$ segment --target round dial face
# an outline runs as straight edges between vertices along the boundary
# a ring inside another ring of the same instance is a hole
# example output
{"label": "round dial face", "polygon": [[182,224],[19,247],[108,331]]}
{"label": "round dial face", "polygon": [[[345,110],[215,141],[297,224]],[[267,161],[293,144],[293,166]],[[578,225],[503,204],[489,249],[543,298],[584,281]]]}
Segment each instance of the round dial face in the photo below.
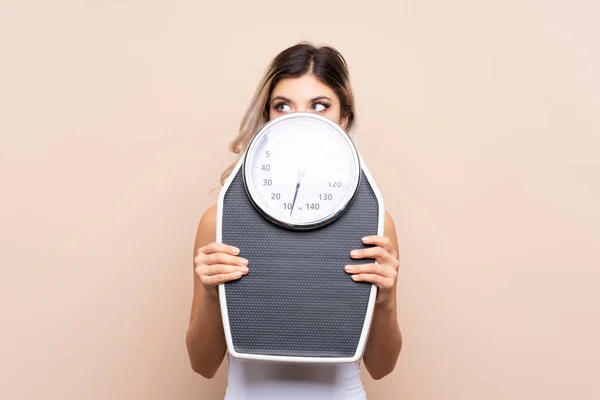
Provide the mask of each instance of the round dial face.
{"label": "round dial face", "polygon": [[269,122],[259,131],[249,146],[244,163],[244,178],[247,190],[254,204],[265,214],[273,220],[289,227],[308,228],[325,224],[340,214],[353,198],[357,188],[360,174],[359,156],[351,140],[343,129],[327,118],[311,113],[290,113]]}

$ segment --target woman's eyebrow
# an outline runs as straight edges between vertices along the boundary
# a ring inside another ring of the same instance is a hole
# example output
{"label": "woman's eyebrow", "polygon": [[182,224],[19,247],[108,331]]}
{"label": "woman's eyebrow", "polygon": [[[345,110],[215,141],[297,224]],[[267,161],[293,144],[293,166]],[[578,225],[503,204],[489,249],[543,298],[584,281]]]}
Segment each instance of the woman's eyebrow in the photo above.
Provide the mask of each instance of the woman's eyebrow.
{"label": "woman's eyebrow", "polygon": [[[281,100],[285,102],[290,104],[294,104],[294,102],[290,99],[286,97],[279,95],[278,95],[271,100],[271,104],[277,100]],[[309,103],[312,103],[316,101],[325,99],[331,101],[332,101],[329,97],[322,95],[323,96],[318,96],[313,98],[309,100]]]}
{"label": "woman's eyebrow", "polygon": [[312,103],[319,100],[325,99],[331,101],[331,99],[329,97],[325,96],[318,96],[316,97],[311,99],[309,102]]}
{"label": "woman's eyebrow", "polygon": [[271,103],[275,102],[277,100],[283,100],[284,102],[293,104],[293,101],[283,96],[275,96],[271,101]]}

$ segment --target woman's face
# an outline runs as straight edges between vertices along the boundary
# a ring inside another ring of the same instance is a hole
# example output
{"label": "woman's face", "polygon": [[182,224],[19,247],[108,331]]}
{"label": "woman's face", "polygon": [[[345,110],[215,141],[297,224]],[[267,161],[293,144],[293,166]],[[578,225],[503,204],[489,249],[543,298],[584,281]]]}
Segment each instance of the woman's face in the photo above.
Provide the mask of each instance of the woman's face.
{"label": "woman's face", "polygon": [[345,129],[346,118],[341,118],[341,106],[339,98],[331,88],[323,83],[310,73],[297,78],[286,78],[279,81],[273,90],[269,102],[269,116],[270,120],[291,112],[310,112],[318,114],[328,118]]}

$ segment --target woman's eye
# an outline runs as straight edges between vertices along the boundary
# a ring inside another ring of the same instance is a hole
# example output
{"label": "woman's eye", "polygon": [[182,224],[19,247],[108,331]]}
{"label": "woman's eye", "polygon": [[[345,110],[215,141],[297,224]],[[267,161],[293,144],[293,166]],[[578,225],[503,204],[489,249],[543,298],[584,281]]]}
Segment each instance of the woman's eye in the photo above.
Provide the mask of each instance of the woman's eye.
{"label": "woman's eye", "polygon": [[282,103],[278,105],[276,107],[278,111],[283,112],[291,111],[291,109],[288,104]]}
{"label": "woman's eye", "polygon": [[315,103],[313,107],[314,111],[321,112],[319,111],[323,111],[328,108],[327,105],[320,103]]}

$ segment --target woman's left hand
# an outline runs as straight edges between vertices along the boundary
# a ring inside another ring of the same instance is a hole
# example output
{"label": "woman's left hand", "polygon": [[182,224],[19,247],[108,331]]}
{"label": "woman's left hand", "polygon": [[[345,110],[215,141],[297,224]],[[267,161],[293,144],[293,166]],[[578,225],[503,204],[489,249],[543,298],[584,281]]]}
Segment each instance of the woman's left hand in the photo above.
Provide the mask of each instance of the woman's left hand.
{"label": "woman's left hand", "polygon": [[376,303],[379,305],[393,305],[394,303],[399,264],[399,255],[392,245],[391,240],[386,236],[368,236],[362,239],[364,243],[375,246],[364,249],[353,250],[350,254],[353,259],[374,259],[374,263],[355,265],[345,265],[345,272],[352,274],[352,280],[359,282],[368,282],[374,284],[378,287],[378,291]]}

